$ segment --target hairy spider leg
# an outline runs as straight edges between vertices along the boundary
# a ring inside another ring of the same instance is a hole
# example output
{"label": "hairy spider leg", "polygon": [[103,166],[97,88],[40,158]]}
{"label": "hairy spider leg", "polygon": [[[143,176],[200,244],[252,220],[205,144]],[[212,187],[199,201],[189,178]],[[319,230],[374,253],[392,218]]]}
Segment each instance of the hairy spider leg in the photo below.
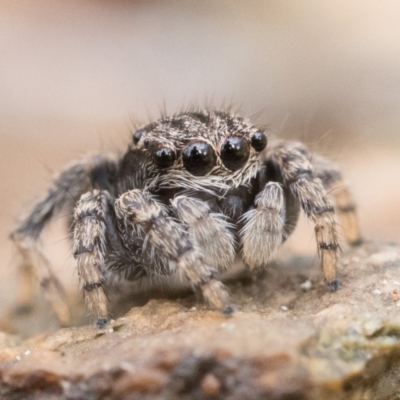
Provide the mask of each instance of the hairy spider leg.
{"label": "hairy spider leg", "polygon": [[104,327],[108,320],[108,300],[104,288],[105,279],[103,273],[105,271],[106,239],[106,224],[107,212],[110,196],[104,191],[94,190],[83,194],[77,204],[75,211],[75,216],[73,240],[73,253],[76,261],[76,265],[84,296],[86,305],[91,313],[97,317],[96,326],[100,328]]}
{"label": "hairy spider leg", "polygon": [[265,266],[282,243],[285,236],[286,208],[285,201],[284,192],[280,184],[276,182],[269,182],[257,196],[255,202],[256,208],[249,211],[243,216],[245,224],[240,233],[242,241],[242,254],[245,262],[251,269],[259,267]]}
{"label": "hairy spider leg", "polygon": [[52,271],[48,261],[40,248],[39,239],[41,232],[50,221],[63,210],[72,215],[75,203],[80,196],[92,187],[102,185],[106,173],[116,167],[112,158],[100,155],[95,155],[69,165],[59,174],[55,177],[45,196],[35,204],[29,214],[19,220],[15,229],[10,236],[16,246],[20,260],[18,264],[18,275],[20,283],[17,296],[17,310],[29,310],[33,293],[31,284],[34,276],[38,279],[41,289],[61,323],[68,324],[70,319],[70,313],[66,304],[64,292],[61,284]]}
{"label": "hairy spider leg", "polygon": [[51,269],[48,261],[44,255],[37,241],[30,237],[23,237],[14,235],[13,240],[18,250],[20,261],[18,275],[20,283],[19,292],[17,296],[17,305],[16,312],[30,311],[31,298],[33,294],[31,282],[33,276],[36,276],[47,301],[51,304],[52,308],[61,324],[66,325],[70,323],[70,313],[67,305],[65,293],[61,283],[53,273]]}
{"label": "hairy spider leg", "polygon": [[322,269],[328,285],[332,290],[336,290],[340,288],[340,283],[337,278],[337,272],[339,260],[339,246],[336,228],[336,221],[334,208],[326,192],[320,179],[316,177],[304,146],[296,142],[278,141],[274,145],[270,146],[268,156],[279,168],[285,185],[288,186],[293,194],[299,202],[307,217],[313,220],[315,227],[315,232],[318,251],[321,259]]}
{"label": "hairy spider leg", "polygon": [[226,313],[231,313],[233,309],[229,304],[229,297],[223,285],[217,278],[217,272],[207,264],[201,255],[197,245],[189,240],[189,235],[183,226],[168,215],[161,205],[147,192],[138,189],[134,189],[123,194],[115,201],[115,208],[118,218],[124,218],[135,224],[140,225],[146,234],[146,239],[154,246],[167,256],[171,262],[171,266],[175,265],[176,271],[184,276],[191,284],[195,289],[199,288],[205,298],[210,304]]}
{"label": "hairy spider leg", "polygon": [[321,179],[325,189],[329,194],[333,200],[345,238],[352,245],[356,246],[362,243],[357,213],[356,204],[348,187],[343,180],[340,170],[330,161],[318,154],[313,154],[310,158],[315,170],[315,175]]}
{"label": "hairy spider leg", "polygon": [[234,260],[236,252],[235,247],[235,238],[232,232],[233,225],[227,222],[227,218],[222,213],[212,213],[208,204],[205,201],[182,195],[176,197],[171,203],[173,210],[178,217],[187,227],[190,242],[197,244],[205,260],[208,265],[213,265],[217,270],[222,271],[228,269],[232,264]]}

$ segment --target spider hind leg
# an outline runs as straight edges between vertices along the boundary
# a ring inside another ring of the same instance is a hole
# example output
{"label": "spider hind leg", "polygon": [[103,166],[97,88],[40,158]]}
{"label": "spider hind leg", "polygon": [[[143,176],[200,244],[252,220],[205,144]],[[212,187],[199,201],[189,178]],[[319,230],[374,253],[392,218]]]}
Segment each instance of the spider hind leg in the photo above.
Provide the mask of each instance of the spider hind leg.
{"label": "spider hind leg", "polygon": [[342,229],[344,235],[349,244],[356,246],[362,243],[357,213],[357,208],[350,190],[343,180],[340,170],[330,161],[318,154],[313,154],[311,161],[315,170],[316,176],[321,179],[322,184],[333,200],[334,204]]}
{"label": "spider hind leg", "polygon": [[20,235],[14,234],[12,238],[18,251],[19,263],[18,277],[20,285],[18,287],[16,313],[27,312],[31,310],[33,292],[32,283],[34,275],[39,282],[40,287],[46,299],[50,304],[59,321],[63,325],[68,325],[70,321],[70,312],[66,300],[66,295],[62,285],[52,271],[49,263],[42,251],[38,242],[33,238]]}

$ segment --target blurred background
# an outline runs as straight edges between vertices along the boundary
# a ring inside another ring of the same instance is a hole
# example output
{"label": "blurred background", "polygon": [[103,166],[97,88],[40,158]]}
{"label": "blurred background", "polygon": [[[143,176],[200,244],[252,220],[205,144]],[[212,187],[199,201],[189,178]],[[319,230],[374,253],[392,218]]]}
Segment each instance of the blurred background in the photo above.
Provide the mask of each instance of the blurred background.
{"label": "blurred background", "polygon": [[[52,172],[58,170],[68,161],[88,151],[123,150],[135,126],[158,117],[161,109],[173,113],[188,105],[223,107],[232,104],[257,123],[269,125],[269,132],[288,138],[301,140],[341,164],[358,204],[363,235],[370,240],[398,241],[400,228],[400,183],[400,2],[393,0],[376,1],[366,0],[323,2],[316,0],[259,1],[219,0],[71,1],[37,0],[0,0],[0,267],[0,311],[9,307],[15,299],[15,256],[7,238],[16,218],[49,184]],[[45,247],[56,269],[74,294],[78,291],[76,277],[64,232],[58,221],[46,234]],[[282,252],[316,253],[311,224],[303,222]]]}

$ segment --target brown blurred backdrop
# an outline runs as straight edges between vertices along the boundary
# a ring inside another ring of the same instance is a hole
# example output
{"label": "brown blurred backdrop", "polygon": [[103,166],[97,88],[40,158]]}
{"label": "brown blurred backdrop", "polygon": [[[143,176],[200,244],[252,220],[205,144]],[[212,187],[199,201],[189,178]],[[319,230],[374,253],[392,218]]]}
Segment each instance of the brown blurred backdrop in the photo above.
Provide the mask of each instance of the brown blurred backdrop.
{"label": "brown blurred backdrop", "polygon": [[[266,1],[212,0],[93,1],[0,0],[0,234],[1,254],[0,310],[8,307],[14,299],[15,285],[13,253],[7,235],[20,211],[47,187],[51,174],[71,159],[89,150],[122,149],[134,126],[159,116],[160,108],[172,113],[191,103],[198,105],[231,103],[240,106],[243,114],[250,115],[261,111],[255,122],[270,125],[270,130],[284,137],[299,139],[341,163],[359,205],[361,223],[365,237],[380,240],[398,240],[400,228],[399,198],[400,194],[400,2],[362,0],[326,2],[311,0]],[[66,281],[72,281],[71,290],[76,290],[76,275],[72,268],[65,235],[56,224],[47,235],[47,250],[53,262]],[[315,252],[312,227],[305,223],[288,244],[297,251]]]}

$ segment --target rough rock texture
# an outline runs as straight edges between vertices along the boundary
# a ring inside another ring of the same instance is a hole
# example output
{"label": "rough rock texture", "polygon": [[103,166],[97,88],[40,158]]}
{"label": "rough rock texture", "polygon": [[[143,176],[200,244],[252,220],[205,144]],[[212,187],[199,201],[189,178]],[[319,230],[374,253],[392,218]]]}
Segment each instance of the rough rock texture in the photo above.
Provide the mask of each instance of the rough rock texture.
{"label": "rough rock texture", "polygon": [[227,283],[239,311],[232,317],[227,318],[201,304],[197,304],[193,295],[172,299],[153,299],[143,306],[136,307],[101,331],[91,326],[68,328],[22,341],[18,337],[4,334],[0,338],[0,399],[174,399],[262,399],[400,399],[400,246],[367,243],[360,248],[349,251],[343,256],[342,280],[343,288],[334,294],[326,290],[313,260],[295,258],[272,265],[264,272],[252,278],[248,274]]}

